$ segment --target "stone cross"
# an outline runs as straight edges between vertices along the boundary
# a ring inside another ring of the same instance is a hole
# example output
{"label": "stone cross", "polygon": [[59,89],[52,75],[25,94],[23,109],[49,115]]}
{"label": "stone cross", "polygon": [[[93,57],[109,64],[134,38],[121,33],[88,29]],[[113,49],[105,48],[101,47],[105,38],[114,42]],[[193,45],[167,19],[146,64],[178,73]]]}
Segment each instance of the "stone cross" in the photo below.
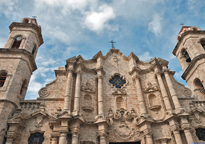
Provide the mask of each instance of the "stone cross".
{"label": "stone cross", "polygon": [[116,48],[114,46],[114,43],[117,43],[112,40],[108,42],[111,43],[112,43],[112,48]]}

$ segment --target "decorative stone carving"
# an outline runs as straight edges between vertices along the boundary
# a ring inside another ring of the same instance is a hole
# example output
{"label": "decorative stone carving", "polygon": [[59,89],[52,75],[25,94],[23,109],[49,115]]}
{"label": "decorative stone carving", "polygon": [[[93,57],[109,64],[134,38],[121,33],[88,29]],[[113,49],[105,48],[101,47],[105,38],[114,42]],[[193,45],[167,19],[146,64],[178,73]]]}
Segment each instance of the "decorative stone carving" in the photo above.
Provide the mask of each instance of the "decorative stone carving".
{"label": "decorative stone carving", "polygon": [[35,125],[37,128],[42,127],[44,118],[45,117],[41,115],[41,116],[36,117],[36,120]]}
{"label": "decorative stone carving", "polygon": [[161,106],[158,99],[154,94],[150,94],[148,97],[150,106],[150,110],[157,111],[159,111],[161,107]]}
{"label": "decorative stone carving", "polygon": [[116,111],[115,115],[110,107],[108,114],[109,124],[112,124],[113,120],[112,119],[123,121],[128,120],[132,120],[137,118],[137,115],[134,109],[132,107],[131,112],[129,112],[125,109],[122,108]]}
{"label": "decorative stone carving", "polygon": [[90,82],[86,82],[86,84],[83,84],[82,82],[81,89],[81,90],[89,93],[95,93],[95,86],[93,86]]}
{"label": "decorative stone carving", "polygon": [[124,88],[120,89],[119,88],[116,88],[112,89],[112,94],[115,95],[126,95],[127,94],[125,89]]}
{"label": "decorative stone carving", "polygon": [[183,92],[183,95],[186,97],[191,97],[192,93],[190,89],[186,88],[185,88]]}
{"label": "decorative stone carving", "polygon": [[148,80],[147,85],[144,89],[144,92],[148,92],[146,93],[151,92],[158,91],[159,90],[159,86],[155,84],[153,84],[149,81]]}
{"label": "decorative stone carving", "polygon": [[44,98],[48,96],[50,93],[47,89],[47,88],[44,87],[40,89],[38,93],[40,97]]}

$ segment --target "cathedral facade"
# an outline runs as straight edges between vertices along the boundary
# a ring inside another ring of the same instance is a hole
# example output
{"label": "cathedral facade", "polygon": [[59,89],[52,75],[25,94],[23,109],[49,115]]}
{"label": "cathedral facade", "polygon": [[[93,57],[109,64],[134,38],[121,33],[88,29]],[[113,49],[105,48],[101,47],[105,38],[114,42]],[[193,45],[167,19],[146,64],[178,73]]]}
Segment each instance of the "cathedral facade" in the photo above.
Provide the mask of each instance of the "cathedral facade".
{"label": "cathedral facade", "polygon": [[66,60],[66,65],[55,70],[56,79],[39,90],[39,97],[35,100],[24,100],[26,93],[28,84],[33,71],[37,69],[35,60],[38,49],[43,43],[43,39],[41,33],[41,29],[35,18],[24,18],[19,22],[14,22],[9,26],[10,30],[10,34],[4,47],[0,49],[0,144],[118,144],[184,144],[205,143],[205,68],[205,32],[196,27],[183,26],[177,37],[177,43],[173,53],[178,59],[184,72],[182,78],[186,80],[190,88],[188,88],[176,81],[173,76],[175,72],[168,69],[168,61],[160,58],[153,58],[148,62],[141,61],[132,51],[127,57],[117,49],[113,48],[104,56],[100,51],[92,59],[86,60],[81,56],[70,58]]}

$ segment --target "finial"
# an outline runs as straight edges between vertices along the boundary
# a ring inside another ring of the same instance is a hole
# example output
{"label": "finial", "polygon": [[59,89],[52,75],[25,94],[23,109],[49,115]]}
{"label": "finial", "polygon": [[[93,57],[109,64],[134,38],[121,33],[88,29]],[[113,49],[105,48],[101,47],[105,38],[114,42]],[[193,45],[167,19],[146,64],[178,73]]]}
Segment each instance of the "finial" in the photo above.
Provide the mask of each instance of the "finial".
{"label": "finial", "polygon": [[112,48],[116,48],[114,46],[114,43],[117,43],[112,40],[108,42],[111,43],[112,43]]}
{"label": "finial", "polygon": [[32,16],[33,19],[36,19],[38,17],[36,16]]}

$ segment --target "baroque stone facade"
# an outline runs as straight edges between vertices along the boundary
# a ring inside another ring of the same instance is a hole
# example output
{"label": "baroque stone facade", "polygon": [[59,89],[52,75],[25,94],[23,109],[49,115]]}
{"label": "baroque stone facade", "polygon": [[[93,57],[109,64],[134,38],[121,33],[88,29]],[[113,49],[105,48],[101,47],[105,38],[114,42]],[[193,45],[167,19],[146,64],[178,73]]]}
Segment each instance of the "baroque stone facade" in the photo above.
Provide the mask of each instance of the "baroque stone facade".
{"label": "baroque stone facade", "polygon": [[41,28],[37,23],[36,19],[25,18],[19,23],[14,22],[10,26],[10,35],[4,47],[0,49],[0,117],[1,121],[0,126],[0,144],[72,144],[112,144],[116,143],[155,144],[184,144],[198,142],[205,142],[205,96],[204,83],[205,77],[204,73],[205,61],[205,32],[196,27],[189,27],[183,26],[177,38],[177,44],[172,53],[178,58],[184,72],[182,76],[188,83],[190,89],[179,83],[175,80],[173,76],[175,72],[168,69],[168,61],[158,58],[153,58],[148,62],[141,61],[132,51],[127,58],[118,49],[112,48],[104,57],[100,51],[91,60],[84,60],[82,56],[74,57],[67,59],[65,67],[60,67],[55,71],[56,79],[39,90],[39,97],[35,100],[24,100],[27,88],[32,72],[36,70],[35,57],[40,46],[43,42],[41,32]]}

